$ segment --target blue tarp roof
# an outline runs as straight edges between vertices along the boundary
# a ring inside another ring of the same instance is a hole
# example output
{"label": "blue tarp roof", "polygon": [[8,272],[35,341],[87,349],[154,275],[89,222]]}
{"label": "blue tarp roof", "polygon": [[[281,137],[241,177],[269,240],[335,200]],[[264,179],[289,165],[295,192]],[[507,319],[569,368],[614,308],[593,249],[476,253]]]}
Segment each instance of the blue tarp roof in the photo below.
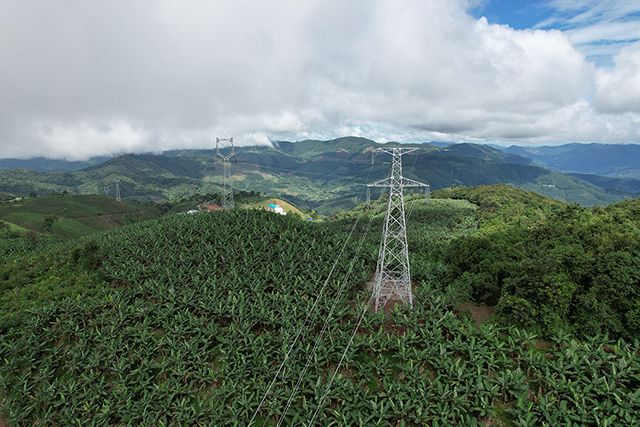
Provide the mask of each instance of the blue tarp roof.
{"label": "blue tarp roof", "polygon": [[268,204],[268,206],[275,209],[277,206],[272,204]]}

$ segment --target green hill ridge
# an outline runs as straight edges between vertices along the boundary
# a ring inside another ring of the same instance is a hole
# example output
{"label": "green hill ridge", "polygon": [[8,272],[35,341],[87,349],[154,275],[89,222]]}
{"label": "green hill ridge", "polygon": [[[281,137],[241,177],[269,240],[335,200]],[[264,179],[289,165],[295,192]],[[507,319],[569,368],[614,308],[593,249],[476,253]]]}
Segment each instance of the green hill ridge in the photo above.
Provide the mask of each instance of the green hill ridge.
{"label": "green hill ridge", "polygon": [[[364,185],[388,176],[388,155],[378,153],[372,165],[372,155],[376,148],[400,146],[416,148],[416,152],[403,156],[405,176],[428,183],[433,191],[455,185],[473,186],[478,185],[507,184],[570,202],[577,202],[586,206],[605,205],[633,197],[634,186],[617,184],[610,190],[575,177],[564,175],[531,165],[528,160],[513,154],[507,154],[487,146],[463,144],[440,148],[427,144],[380,144],[364,138],[346,137],[328,141],[273,142],[273,147],[237,147],[232,166],[232,185],[236,191],[256,191],[278,197],[284,197],[303,208],[329,216],[335,209],[350,210],[364,200]],[[142,200],[165,201],[195,194],[219,193],[222,179],[222,164],[212,150],[175,150],[162,155],[124,155],[80,171],[60,173],[49,173],[21,170],[0,170],[0,192],[26,197],[31,193],[44,194],[67,192],[74,194],[114,194],[114,178],[120,179],[123,187],[121,193],[124,200]]]}

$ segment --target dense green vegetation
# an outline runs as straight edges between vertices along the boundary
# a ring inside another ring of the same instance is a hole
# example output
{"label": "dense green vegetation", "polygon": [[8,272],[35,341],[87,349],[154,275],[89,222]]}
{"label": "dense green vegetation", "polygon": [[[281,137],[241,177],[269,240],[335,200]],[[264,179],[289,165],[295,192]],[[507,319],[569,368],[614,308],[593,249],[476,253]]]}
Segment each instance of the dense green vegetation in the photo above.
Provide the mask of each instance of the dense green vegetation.
{"label": "dense green vegetation", "polygon": [[87,240],[82,243],[64,244],[51,240],[44,240],[35,248],[31,248],[30,255],[8,259],[0,264],[0,335],[12,328],[21,326],[32,317],[30,310],[51,304],[59,303],[66,298],[73,298],[101,293],[105,291],[104,273],[102,269],[98,244],[92,240]]}
{"label": "dense green vegetation", "polygon": [[[365,285],[374,272],[384,199],[343,214],[336,221],[310,222],[257,210],[244,210],[171,216],[119,228],[3,263],[0,310],[13,306],[0,331],[0,409],[17,426],[46,425],[144,425],[170,426],[247,425],[317,297],[318,309],[292,349],[292,355],[257,415],[257,425],[275,425],[281,415],[285,425],[306,425],[319,404],[368,297]],[[413,276],[415,281],[415,307],[375,314],[368,310],[314,425],[442,426],[455,425],[636,425],[640,424],[640,343],[637,339],[613,340],[603,334],[577,339],[559,331],[547,335],[544,343],[531,332],[514,326],[476,325],[454,310],[461,298],[472,293],[476,282],[462,283],[455,254],[480,257],[485,249],[464,252],[475,239],[502,241],[505,252],[515,252],[507,235],[572,237],[576,232],[590,242],[581,221],[609,219],[601,249],[614,248],[624,251],[638,213],[636,201],[592,211],[501,186],[461,188],[438,194],[428,205],[423,195],[407,196]],[[305,373],[304,365],[328,312],[334,312]],[[287,403],[300,377],[300,387],[287,410]],[[562,215],[569,217],[562,235],[558,229]],[[28,304],[28,295],[48,291]]]}
{"label": "dense green vegetation", "polygon": [[212,193],[220,191],[220,186],[202,179],[201,175],[205,168],[197,158],[187,159],[175,159],[162,156],[146,155],[124,155],[86,169],[72,172],[40,172],[22,169],[6,170],[0,169],[0,190],[23,197],[35,194],[42,196],[54,193],[85,194],[106,194],[112,197],[116,194],[114,178],[120,178],[122,198],[126,200],[152,201],[169,201],[186,195]]}
{"label": "dense green vegetation", "polygon": [[551,336],[562,330],[582,337],[606,333],[614,337],[636,338],[640,335],[640,198],[602,208],[586,209],[575,204],[569,205],[553,201],[534,194],[504,186],[491,186],[474,188],[456,188],[434,194],[434,197],[460,198],[475,202],[481,209],[479,232],[473,236],[457,240],[447,247],[444,259],[448,266],[447,280],[458,290],[466,289],[470,297],[496,307],[496,319],[503,324],[524,327],[543,336]]}

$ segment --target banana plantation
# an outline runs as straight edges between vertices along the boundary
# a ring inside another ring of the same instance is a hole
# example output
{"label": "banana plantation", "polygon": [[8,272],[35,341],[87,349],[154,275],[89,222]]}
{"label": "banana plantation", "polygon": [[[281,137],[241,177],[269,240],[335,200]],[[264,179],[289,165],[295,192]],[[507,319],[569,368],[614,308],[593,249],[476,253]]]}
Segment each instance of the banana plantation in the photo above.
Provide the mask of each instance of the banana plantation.
{"label": "banana plantation", "polygon": [[[401,306],[387,313],[368,311],[366,284],[373,276],[378,246],[375,238],[364,238],[361,226],[349,240],[340,224],[307,222],[262,211],[236,210],[210,214],[176,215],[123,227],[93,237],[102,263],[105,291],[87,296],[69,297],[32,309],[25,321],[0,333],[0,411],[11,426],[248,426],[301,426],[623,426],[640,426],[640,341],[610,340],[605,336],[578,341],[561,333],[544,341],[522,329],[475,324],[455,308],[436,277],[443,268],[427,256],[414,256],[416,276],[413,311]],[[349,347],[349,342],[361,312],[365,313]],[[326,289],[320,297],[317,291],[326,280]],[[327,387],[337,367],[341,366],[331,386]],[[409,244],[419,252],[420,240]]]}

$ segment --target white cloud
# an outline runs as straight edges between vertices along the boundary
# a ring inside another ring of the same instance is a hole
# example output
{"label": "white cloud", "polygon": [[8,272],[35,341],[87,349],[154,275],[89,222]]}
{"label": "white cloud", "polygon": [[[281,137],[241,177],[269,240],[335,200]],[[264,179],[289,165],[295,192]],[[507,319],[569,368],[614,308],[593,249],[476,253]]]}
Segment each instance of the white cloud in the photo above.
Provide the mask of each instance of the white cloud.
{"label": "white cloud", "polygon": [[[640,142],[624,103],[612,115],[598,115],[585,100],[594,89],[594,68],[574,46],[567,34],[556,30],[517,30],[474,19],[464,11],[477,0],[309,0],[237,1],[229,2],[153,0],[130,2],[105,2],[25,0],[18,2],[0,2],[0,157],[40,155],[74,158],[128,151],[210,147],[216,136],[234,136],[237,143],[267,144],[269,139],[331,138],[351,133],[382,140],[468,140],[508,138],[517,141],[623,140]],[[604,123],[613,120],[628,133],[610,132]],[[598,71],[598,91],[606,93],[602,71]],[[585,121],[599,125],[587,126],[594,134],[584,135]],[[557,124],[559,115],[574,121]],[[580,113],[568,114],[579,105]]]}
{"label": "white cloud", "polygon": [[[406,22],[408,17],[395,17],[399,9],[383,11],[371,27],[372,31],[366,38],[369,44],[357,52],[351,64],[343,64],[351,72],[350,79],[324,79],[316,96],[316,103],[327,106],[325,110],[335,117],[346,111],[365,121],[382,122],[388,121],[433,132],[453,133],[470,138],[485,128],[487,121],[531,120],[578,100],[589,90],[592,68],[559,31],[515,31],[505,26],[489,25],[485,19],[475,21],[456,10],[434,11],[432,3],[413,13],[421,19],[410,19],[406,26],[385,25],[385,21]],[[397,1],[398,9],[407,2]]]}
{"label": "white cloud", "polygon": [[136,129],[126,122],[121,120],[115,120],[105,124],[96,125],[88,122],[84,122],[65,124],[53,124],[45,126],[41,125],[34,131],[35,140],[39,142],[44,155],[49,153],[62,156],[70,160],[81,160],[93,156],[109,155],[134,151],[139,147],[149,143],[149,135],[143,129]]}
{"label": "white cloud", "polygon": [[594,99],[594,105],[598,110],[609,113],[618,113],[630,111],[636,112],[640,112],[640,41],[631,46],[624,48],[615,58],[615,67],[611,70],[599,70],[596,74],[596,82],[597,88]]}

